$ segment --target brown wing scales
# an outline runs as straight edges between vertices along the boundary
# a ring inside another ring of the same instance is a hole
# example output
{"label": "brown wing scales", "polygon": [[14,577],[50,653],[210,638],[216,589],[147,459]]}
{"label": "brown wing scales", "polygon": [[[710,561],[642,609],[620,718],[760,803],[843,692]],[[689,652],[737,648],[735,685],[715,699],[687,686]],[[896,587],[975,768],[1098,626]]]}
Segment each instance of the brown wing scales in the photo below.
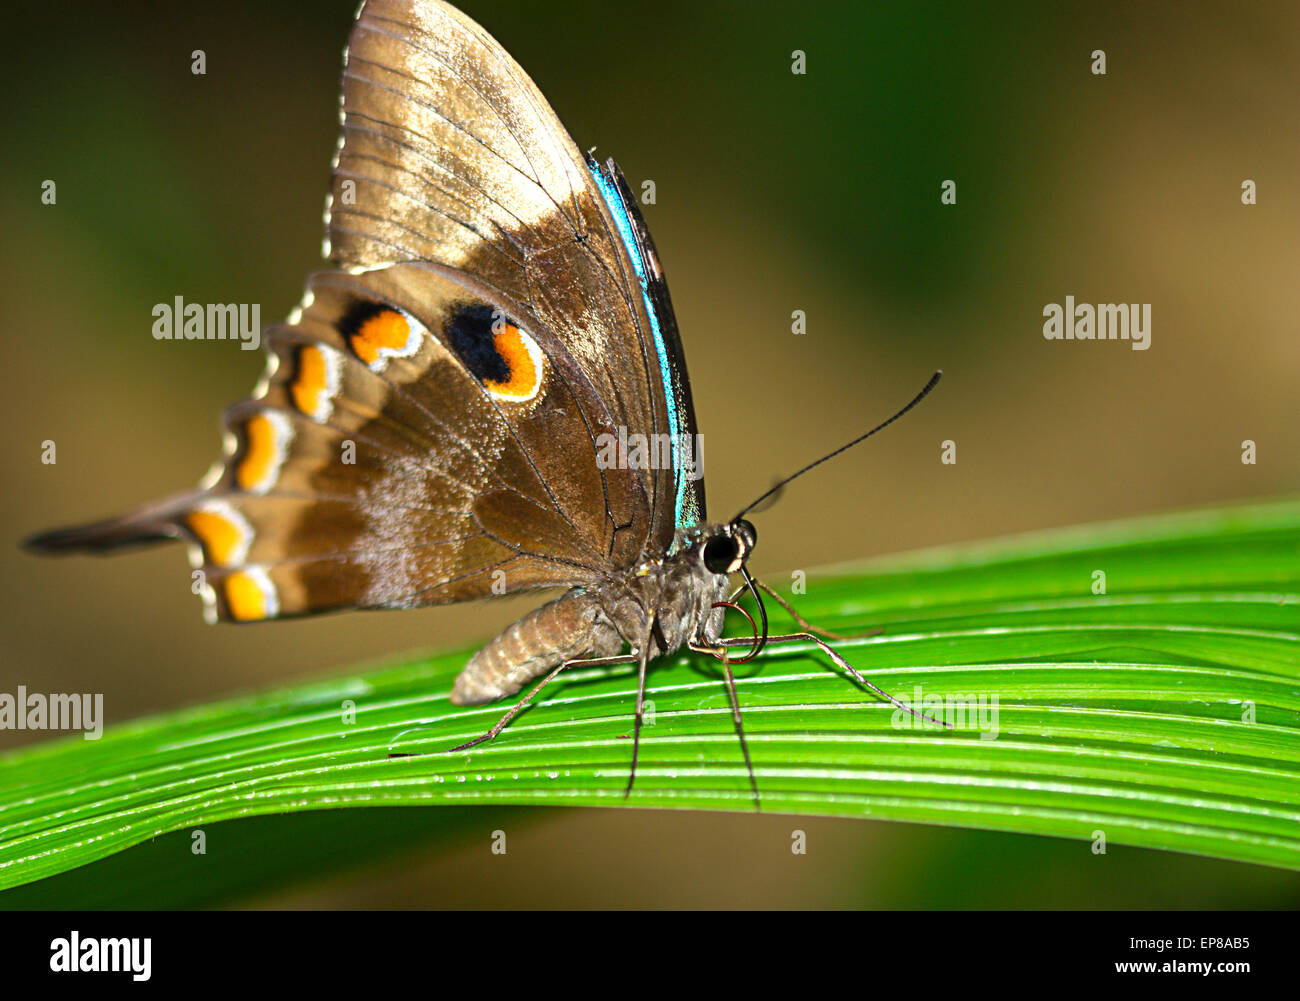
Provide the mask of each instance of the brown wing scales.
{"label": "brown wing scales", "polygon": [[361,11],[350,41],[344,76],[341,139],[330,200],[329,257],[340,270],[314,275],[300,313],[265,337],[272,364],[255,398],[228,411],[228,455],[200,489],[120,518],[36,537],[31,545],[44,550],[106,550],[179,536],[192,542],[217,615],[242,621],[350,607],[409,607],[517,590],[588,583],[638,560],[660,517],[664,477],[652,471],[598,468],[596,442],[601,433],[663,431],[665,390],[647,336],[648,318],[630,261],[580,153],[532,81],[486,32],[456,10],[434,0],[371,0]]}

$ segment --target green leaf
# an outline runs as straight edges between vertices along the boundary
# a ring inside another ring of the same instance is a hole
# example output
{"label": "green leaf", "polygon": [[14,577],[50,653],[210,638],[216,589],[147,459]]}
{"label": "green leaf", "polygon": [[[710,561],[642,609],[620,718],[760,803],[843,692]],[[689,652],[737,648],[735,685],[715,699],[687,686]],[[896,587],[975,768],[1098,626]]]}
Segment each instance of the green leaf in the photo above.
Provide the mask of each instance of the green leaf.
{"label": "green leaf", "polygon": [[[941,696],[996,699],[996,727],[931,728],[858,688],[811,643],[770,648],[737,679],[763,811],[893,819],[1054,835],[1168,849],[1297,869],[1300,860],[1300,501],[1288,500],[1166,516],[933,551],[809,574],[796,606],[811,621],[843,633],[883,626],[883,633],[834,645],[876,684],[908,702]],[[635,790],[625,801],[635,680],[629,668],[575,668],[492,742],[453,755],[448,749],[487,730],[505,708],[452,709],[446,695],[468,652],[458,651],[113,727],[99,740],[64,739],[0,757],[0,889],[69,870],[169,831],[254,815],[353,806],[528,804],[753,810],[751,792],[725,689],[714,661],[693,654],[668,657],[652,667],[653,724],[645,727]],[[771,605],[774,631],[788,628],[783,612]],[[355,722],[342,719],[347,700],[356,704]],[[1093,593],[1101,571],[1106,593]]]}

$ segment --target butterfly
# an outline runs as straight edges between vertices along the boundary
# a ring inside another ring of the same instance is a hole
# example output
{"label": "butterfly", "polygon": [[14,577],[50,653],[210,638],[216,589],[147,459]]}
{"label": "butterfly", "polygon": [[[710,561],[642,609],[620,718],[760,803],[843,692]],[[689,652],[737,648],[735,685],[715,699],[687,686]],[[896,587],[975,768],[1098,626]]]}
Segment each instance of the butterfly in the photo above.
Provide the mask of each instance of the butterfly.
{"label": "butterfly", "polygon": [[[748,661],[769,642],[813,640],[873,691],[907,711],[809,632],[769,637],[760,584],[746,568],[758,536],[745,511],[725,523],[707,519],[690,382],[664,273],[640,210],[617,163],[581,153],[533,82],[497,42],[464,14],[439,0],[367,0],[359,11],[344,57],[340,137],[327,210],[326,269],[311,276],[300,308],[264,334],[269,367],[251,397],[226,411],[225,457],[195,489],[118,518],[37,535],[26,544],[42,552],[109,551],[172,538],[188,542],[209,619],[247,623],[347,609],[402,609],[539,589],[565,589],[563,594],[526,615],[473,655],[455,682],[450,702],[468,707],[505,699],[541,679],[490,731],[456,751],[493,737],[560,672],[575,665],[637,664],[635,735],[627,791],[634,782],[649,662],[683,647],[716,655],[723,665],[737,726],[740,718],[729,649],[749,643]],[[761,613],[752,638],[723,638],[723,615],[734,605],[731,576],[739,575]]]}

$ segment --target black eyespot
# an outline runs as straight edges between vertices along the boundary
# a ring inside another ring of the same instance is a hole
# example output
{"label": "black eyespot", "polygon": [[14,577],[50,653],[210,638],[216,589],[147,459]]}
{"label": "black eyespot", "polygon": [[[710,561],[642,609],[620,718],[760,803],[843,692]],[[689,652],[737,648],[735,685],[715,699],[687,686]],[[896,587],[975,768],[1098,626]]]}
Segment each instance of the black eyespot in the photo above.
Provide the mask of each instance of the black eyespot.
{"label": "black eyespot", "polygon": [[725,574],[729,572],[736,560],[739,552],[739,545],[736,539],[728,535],[719,534],[712,537],[706,544],[703,551],[703,560],[707,569],[714,574]]}
{"label": "black eyespot", "polygon": [[509,362],[498,351],[494,337],[494,324],[503,319],[507,323],[513,323],[490,305],[481,303],[461,306],[455,310],[447,325],[446,330],[455,351],[467,368],[480,380],[507,384],[511,377]]}

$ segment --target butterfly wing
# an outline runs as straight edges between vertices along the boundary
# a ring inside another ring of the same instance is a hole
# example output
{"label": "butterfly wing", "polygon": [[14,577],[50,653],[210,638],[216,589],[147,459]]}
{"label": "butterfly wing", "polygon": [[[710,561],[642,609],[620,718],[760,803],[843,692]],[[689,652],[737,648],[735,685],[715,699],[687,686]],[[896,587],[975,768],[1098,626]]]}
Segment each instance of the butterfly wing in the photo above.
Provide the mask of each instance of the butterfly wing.
{"label": "butterfly wing", "polygon": [[683,349],[664,273],[643,215],[613,157],[600,166],[588,156],[589,167],[610,209],[637,274],[660,368],[660,385],[665,389],[667,434],[682,447],[673,452],[670,478],[667,487],[673,503],[661,505],[652,533],[652,544],[657,552],[674,548],[680,539],[676,531],[704,523],[706,516],[700,436],[696,433],[693,403]]}
{"label": "butterfly wing", "polygon": [[595,439],[612,428],[609,415],[560,339],[513,303],[480,295],[464,276],[428,262],[412,262],[358,275],[330,271],[313,276],[301,315],[267,332],[268,373],[256,396],[227,411],[227,458],[212,471],[205,488],[122,519],[37,537],[32,544],[41,549],[102,549],[173,536],[189,540],[211,610],[221,618],[248,621],[342,608],[415,607],[531,588],[585,584],[635,556],[636,539],[622,530],[644,521],[648,507],[640,479],[627,470],[598,468]]}
{"label": "butterfly wing", "polygon": [[[342,134],[330,201],[328,252],[342,268],[374,268],[405,260],[435,260],[468,274],[527,308],[568,345],[619,428],[690,444],[695,428],[684,359],[665,282],[641,214],[611,159],[603,169],[581,153],[527,73],[480,26],[446,3],[407,0],[371,0],[362,7],[348,47],[343,77]],[[699,472],[671,462],[643,472],[650,506],[642,547],[656,553],[669,548],[676,530],[704,520],[704,499]]]}
{"label": "butterfly wing", "polygon": [[271,367],[256,396],[228,411],[227,457],[199,490],[121,519],[36,537],[37,549],[104,549],[166,537],[185,537],[203,570],[209,607],[223,619],[252,620],[350,607],[411,607],[531,588],[588,584],[632,565],[645,550],[662,553],[685,518],[702,517],[702,494],[678,467],[640,469],[603,461],[620,431],[653,435],[694,428],[680,345],[652,245],[616,167],[588,165],[526,74],[480,27],[442,3],[371,1],[358,13],[344,72],[343,129],[331,201],[328,255],[341,270],[314,275],[300,313],[266,335]]}

